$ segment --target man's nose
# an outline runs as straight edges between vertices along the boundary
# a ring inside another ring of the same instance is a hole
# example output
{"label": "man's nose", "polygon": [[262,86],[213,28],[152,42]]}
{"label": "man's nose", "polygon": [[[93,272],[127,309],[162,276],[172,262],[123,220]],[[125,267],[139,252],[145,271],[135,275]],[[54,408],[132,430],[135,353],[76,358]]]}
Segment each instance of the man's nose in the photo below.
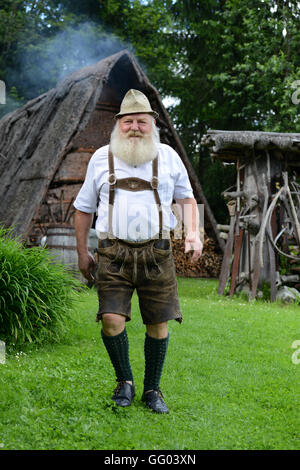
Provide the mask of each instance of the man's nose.
{"label": "man's nose", "polygon": [[138,130],[139,130],[138,122],[137,121],[133,121],[131,125],[131,130],[137,131]]}

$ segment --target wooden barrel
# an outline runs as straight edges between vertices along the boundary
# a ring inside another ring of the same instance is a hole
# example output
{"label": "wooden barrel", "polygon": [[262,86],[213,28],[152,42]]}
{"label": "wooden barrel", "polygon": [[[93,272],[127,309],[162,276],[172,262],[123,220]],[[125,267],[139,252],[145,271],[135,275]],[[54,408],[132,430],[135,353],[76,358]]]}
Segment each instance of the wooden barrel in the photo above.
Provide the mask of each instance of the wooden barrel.
{"label": "wooden barrel", "polygon": [[[71,227],[59,225],[49,227],[47,231],[46,242],[46,246],[51,252],[54,256],[54,260],[66,266],[72,273],[72,274],[83,282],[87,283],[87,281],[82,275],[78,267],[78,258],[76,246],[76,242],[75,229]],[[95,243],[90,242],[90,240],[94,240],[94,233],[93,237],[89,237],[89,249],[93,254],[95,246]]]}

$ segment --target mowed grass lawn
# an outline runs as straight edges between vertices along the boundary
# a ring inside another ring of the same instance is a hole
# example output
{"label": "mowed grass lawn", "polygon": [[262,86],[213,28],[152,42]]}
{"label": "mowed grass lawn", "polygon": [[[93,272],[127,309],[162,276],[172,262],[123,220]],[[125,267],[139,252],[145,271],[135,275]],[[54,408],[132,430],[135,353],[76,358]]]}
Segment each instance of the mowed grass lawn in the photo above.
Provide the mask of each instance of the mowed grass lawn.
{"label": "mowed grass lawn", "polygon": [[170,410],[170,415],[157,415],[146,409],[141,401],[144,367],[144,328],[139,315],[137,298],[132,299],[133,320],[127,324],[132,366],[135,378],[137,395],[131,408],[118,408],[111,400],[112,391],[115,386],[114,374],[100,336],[100,325],[94,321],[98,303],[94,289],[79,295],[80,299],[68,332],[61,343],[28,348],[8,356],[5,364],[0,365],[0,449],[73,449],[136,450],[267,449],[300,449],[300,418],[299,405],[300,365],[292,361],[292,353],[297,359],[297,353],[291,344],[300,339],[300,305],[286,306],[259,301],[252,303],[239,299],[232,299],[217,296],[217,281],[211,280],[178,278],[179,291],[184,319],[183,323],[170,322],[170,341],[161,386]]}

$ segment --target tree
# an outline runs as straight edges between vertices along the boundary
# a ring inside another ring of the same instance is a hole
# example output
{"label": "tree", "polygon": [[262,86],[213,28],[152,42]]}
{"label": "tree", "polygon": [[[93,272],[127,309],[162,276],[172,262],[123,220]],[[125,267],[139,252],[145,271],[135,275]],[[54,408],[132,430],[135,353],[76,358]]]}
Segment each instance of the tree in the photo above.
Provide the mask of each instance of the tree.
{"label": "tree", "polygon": [[[65,0],[58,1],[52,0],[43,1],[39,0],[31,1],[11,0],[8,4],[8,10],[0,10],[3,17],[15,14],[16,7],[20,15],[20,25],[15,27],[11,32],[14,42],[7,41],[3,32],[3,45],[7,53],[3,56],[3,70],[2,77],[6,81],[8,90],[14,85],[15,96],[23,96],[25,101],[34,97],[56,86],[57,81],[73,71],[84,66],[99,60],[122,49],[126,48],[134,52],[146,67],[151,67],[159,76],[164,77],[163,62],[167,62],[168,47],[162,42],[163,28],[168,21],[166,13],[161,2],[150,2],[148,6],[137,0],[89,0],[85,2]],[[7,106],[2,112],[8,112]]]}
{"label": "tree", "polygon": [[[0,4],[0,79],[5,81],[8,95],[7,98],[7,105],[0,108],[0,116],[18,107],[30,98],[39,94],[40,90],[37,85],[33,91],[31,83],[27,81],[26,66],[24,59],[28,54],[31,55],[31,63],[34,59],[35,45],[41,42],[44,38],[49,37],[50,28],[49,27],[50,23],[55,24],[59,22],[57,9],[54,1],[50,0],[43,1],[39,0],[34,1],[18,0],[2,0]],[[38,76],[35,70],[32,75]]]}
{"label": "tree", "polygon": [[300,17],[299,3],[282,0],[252,0],[245,2],[238,0],[216,1],[218,0],[201,1],[189,0],[182,2],[175,0],[170,5],[175,24],[169,34],[169,38],[175,46],[177,56],[176,65],[173,69],[175,79],[168,82],[164,92],[181,99],[170,111],[173,119],[176,123],[185,147],[198,172],[202,185],[217,219],[221,221],[223,214],[227,212],[219,196],[214,196],[214,181],[223,180],[223,190],[234,182],[232,169],[225,171],[217,164],[212,167],[207,151],[199,145],[202,136],[208,128],[234,130],[251,130],[293,132],[300,132],[300,119],[299,108],[292,101],[293,85],[300,76],[300,51],[298,46],[300,39],[299,21]]}

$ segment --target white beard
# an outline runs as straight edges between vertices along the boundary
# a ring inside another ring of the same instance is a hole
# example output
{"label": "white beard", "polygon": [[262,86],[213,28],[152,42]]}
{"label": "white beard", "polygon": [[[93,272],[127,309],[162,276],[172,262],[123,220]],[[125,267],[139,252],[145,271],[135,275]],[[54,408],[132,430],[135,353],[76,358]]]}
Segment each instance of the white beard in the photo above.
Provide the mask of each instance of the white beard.
{"label": "white beard", "polygon": [[131,133],[123,134],[119,129],[119,123],[117,122],[111,134],[110,147],[113,154],[128,165],[135,166],[141,165],[153,160],[157,157],[159,138],[159,131],[153,122],[153,131],[148,135],[143,135],[138,132],[139,137],[130,137]]}

